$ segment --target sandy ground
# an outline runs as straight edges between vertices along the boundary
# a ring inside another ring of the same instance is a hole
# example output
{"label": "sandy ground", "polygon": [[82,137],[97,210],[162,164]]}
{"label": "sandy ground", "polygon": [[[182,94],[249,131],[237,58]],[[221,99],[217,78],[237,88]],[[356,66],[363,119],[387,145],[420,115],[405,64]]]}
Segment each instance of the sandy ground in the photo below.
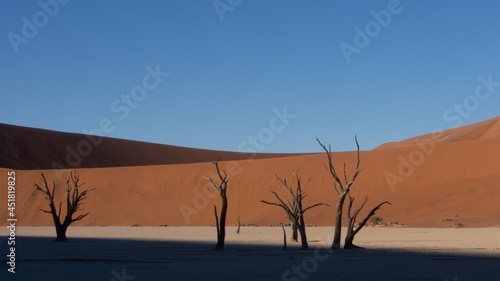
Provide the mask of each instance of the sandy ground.
{"label": "sandy ground", "polygon": [[[500,228],[450,229],[412,228],[364,228],[356,238],[355,243],[366,249],[329,251],[328,247],[332,239],[333,227],[311,227],[307,230],[310,250],[300,250],[299,243],[289,242],[289,251],[282,251],[282,229],[277,227],[242,227],[240,235],[235,233],[236,227],[228,227],[225,251],[214,251],[215,227],[73,227],[68,230],[69,241],[65,243],[52,242],[55,232],[52,227],[18,227],[16,235],[16,274],[7,273],[6,258],[3,259],[0,280],[108,280],[112,281],[141,280],[383,280],[500,280]],[[4,258],[8,252],[5,238],[9,232],[2,227],[0,249]]]}

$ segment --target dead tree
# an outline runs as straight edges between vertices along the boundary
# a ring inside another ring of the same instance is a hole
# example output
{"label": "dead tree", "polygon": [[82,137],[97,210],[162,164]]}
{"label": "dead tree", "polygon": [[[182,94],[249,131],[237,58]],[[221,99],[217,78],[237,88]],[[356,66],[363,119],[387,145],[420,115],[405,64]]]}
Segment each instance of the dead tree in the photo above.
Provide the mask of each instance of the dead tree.
{"label": "dead tree", "polygon": [[227,173],[224,171],[222,171],[224,175],[222,175],[218,165],[220,159],[213,162],[218,176],[220,181],[219,185],[216,185],[212,179],[208,177],[205,177],[211,184],[219,193],[221,197],[222,201],[222,206],[220,216],[220,222],[218,217],[216,205],[214,203],[214,208],[217,230],[217,243],[215,247],[216,250],[221,250],[224,248],[225,236],[225,228],[227,209],[227,196],[226,194],[228,179]]}
{"label": "dead tree", "polygon": [[360,163],[359,150],[359,146],[356,135],[355,140],[357,147],[357,161],[356,168],[351,180],[348,180],[346,170],[346,165],[344,162],[343,170],[344,182],[343,184],[334,167],[332,162],[331,151],[331,147],[329,144],[328,149],[317,139],[318,143],[322,146],[327,156],[328,164],[328,168],[325,164],[325,166],[332,176],[334,180],[334,188],[338,195],[338,201],[336,207],[335,225],[334,236],[333,242],[331,248],[336,249],[340,248],[343,207],[346,197],[352,189],[352,186],[358,175],[364,168],[359,168]]}
{"label": "dead tree", "polygon": [[[277,193],[271,190],[270,191],[276,198],[278,201],[278,203],[270,202],[263,200],[260,201],[266,204],[278,206],[282,208],[286,213],[293,225],[295,225],[299,232],[301,237],[302,249],[308,249],[308,246],[305,228],[304,216],[303,216],[306,211],[315,207],[323,205],[329,205],[322,203],[318,203],[303,209],[302,201],[306,196],[306,194],[302,193],[302,187],[301,189],[300,179],[294,171],[294,173],[297,182],[297,186],[295,192],[288,185],[285,178],[283,180],[276,175],[277,178],[283,186],[287,191],[291,201],[287,199],[282,200]],[[296,209],[298,210],[298,218],[293,215]]]}
{"label": "dead tree", "polygon": [[240,216],[238,216],[237,220],[238,224],[238,228],[237,229],[236,234],[239,234],[240,233],[240,229],[241,225]]}
{"label": "dead tree", "polygon": [[[295,225],[291,219],[290,221],[292,232],[292,234],[291,241],[296,242],[298,242],[298,229],[296,223]],[[296,221],[299,221],[300,219],[299,213],[299,209],[295,201],[291,200],[293,201],[291,202],[293,207],[292,208],[293,213],[292,214],[294,218],[295,216]]]}
{"label": "dead tree", "polygon": [[354,197],[349,194],[347,194],[349,201],[347,211],[347,232],[344,244],[344,249],[360,248],[352,243],[355,236],[365,225],[368,221],[382,205],[386,204],[393,205],[387,201],[381,203],[371,210],[370,212],[360,224],[355,229],[356,220],[357,216],[368,200],[368,196],[366,196],[363,202],[359,208],[354,212],[351,217],[351,209],[354,201]]}
{"label": "dead tree", "polygon": [[283,241],[284,241],[282,250],[285,251],[287,251],[287,247],[286,236],[286,232],[283,224],[281,224],[283,232],[284,237]]}
{"label": "dead tree", "polygon": [[83,200],[86,198],[87,193],[95,189],[90,189],[81,191],[80,187],[86,183],[80,183],[79,178],[76,173],[71,172],[70,177],[66,182],[67,189],[66,204],[66,213],[63,221],[62,219],[61,210],[62,204],[61,200],[57,211],[54,201],[56,185],[54,181],[52,183],[52,190],[49,189],[46,179],[43,172],[39,178],[43,184],[43,188],[36,183],[32,182],[36,189],[45,194],[45,197],[49,202],[50,211],[41,209],[41,211],[51,214],[56,230],[56,237],[55,241],[67,242],[66,232],[68,227],[74,222],[81,220],[91,213],[82,214],[73,219],[73,215],[79,210]]}

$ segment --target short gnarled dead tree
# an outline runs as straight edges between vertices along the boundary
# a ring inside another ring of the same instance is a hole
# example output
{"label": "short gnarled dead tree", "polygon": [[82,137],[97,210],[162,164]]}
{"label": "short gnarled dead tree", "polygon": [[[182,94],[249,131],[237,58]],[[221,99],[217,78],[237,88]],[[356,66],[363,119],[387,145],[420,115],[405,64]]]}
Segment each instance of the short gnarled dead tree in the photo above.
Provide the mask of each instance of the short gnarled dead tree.
{"label": "short gnarled dead tree", "polygon": [[318,203],[303,209],[302,200],[307,196],[302,191],[300,179],[296,173],[294,172],[295,177],[297,182],[297,186],[294,193],[292,188],[287,185],[286,178],[282,179],[275,175],[279,181],[287,191],[289,196],[291,200],[286,199],[282,199],[275,191],[269,190],[276,198],[278,201],[278,203],[270,202],[263,200],[260,202],[267,204],[281,207],[286,213],[288,217],[292,223],[298,230],[300,234],[301,239],[302,249],[308,249],[307,237],[305,229],[306,225],[304,221],[304,213],[309,210],[317,206],[325,205],[328,206],[327,204],[322,203]]}
{"label": "short gnarled dead tree", "polygon": [[215,215],[217,230],[217,243],[215,247],[216,250],[221,250],[224,248],[225,236],[225,225],[226,221],[227,209],[228,202],[226,193],[228,180],[228,176],[226,172],[222,171],[224,175],[222,175],[218,165],[219,159],[213,162],[216,169],[217,175],[219,178],[219,183],[217,186],[214,182],[210,177],[205,177],[211,184],[219,193],[221,197],[222,202],[222,206],[220,216],[220,221],[217,213],[217,209],[215,203],[214,206]]}
{"label": "short gnarled dead tree", "polygon": [[74,222],[81,220],[91,213],[82,214],[73,219],[73,215],[80,209],[82,202],[86,197],[87,193],[95,189],[81,190],[81,186],[85,184],[84,182],[80,183],[79,176],[75,173],[71,172],[69,178],[66,182],[66,189],[67,193],[66,200],[66,213],[63,221],[61,211],[62,203],[60,200],[58,209],[57,210],[54,202],[56,186],[54,180],[52,183],[52,189],[49,189],[48,184],[43,172],[39,178],[41,180],[43,187],[34,182],[32,182],[36,189],[45,194],[45,197],[49,202],[50,211],[41,209],[41,211],[51,214],[56,230],[56,237],[55,241],[67,242],[66,232],[68,227]]}
{"label": "short gnarled dead tree", "polygon": [[369,214],[365,218],[357,227],[355,227],[356,223],[356,219],[358,214],[364,206],[368,200],[368,196],[366,196],[363,202],[359,208],[354,212],[351,217],[351,211],[354,199],[349,193],[348,196],[349,201],[347,211],[347,232],[344,244],[344,249],[360,248],[354,245],[353,242],[355,236],[366,224],[369,220],[382,205],[386,204],[393,205],[387,201],[381,203],[371,210]]}

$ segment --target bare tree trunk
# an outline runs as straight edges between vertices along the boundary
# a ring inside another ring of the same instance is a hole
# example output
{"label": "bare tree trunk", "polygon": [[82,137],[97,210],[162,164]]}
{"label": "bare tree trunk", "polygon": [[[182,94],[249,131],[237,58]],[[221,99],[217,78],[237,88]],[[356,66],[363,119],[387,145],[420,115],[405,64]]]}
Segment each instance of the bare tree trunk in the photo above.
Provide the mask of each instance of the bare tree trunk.
{"label": "bare tree trunk", "polygon": [[284,244],[282,249],[283,251],[287,251],[287,247],[286,236],[286,232],[284,227],[282,223],[281,225],[283,230],[284,240]]}
{"label": "bare tree trunk", "polygon": [[219,159],[213,162],[216,169],[220,182],[218,186],[213,182],[211,178],[205,177],[210,183],[219,193],[221,197],[222,203],[222,207],[220,217],[220,222],[218,218],[216,206],[214,205],[216,221],[217,225],[217,243],[215,247],[216,250],[221,250],[224,248],[225,234],[225,229],[227,210],[227,195],[226,195],[228,179],[227,173],[224,170],[223,173],[225,175],[222,175],[218,165]]}
{"label": "bare tree trunk", "polygon": [[237,221],[238,223],[238,227],[236,233],[237,234],[241,233],[240,232],[241,222],[240,221],[240,217],[239,215]]}
{"label": "bare tree trunk", "polygon": [[215,247],[216,250],[221,250],[224,248],[225,236],[225,226],[227,210],[227,196],[226,198],[225,193],[224,191],[224,196],[222,196],[222,207],[220,219],[218,234],[217,239],[217,243]]}
{"label": "bare tree trunk", "polygon": [[353,227],[349,226],[351,225],[350,222],[347,228],[347,232],[344,243],[344,249],[346,249],[361,248],[359,247],[354,245],[353,242],[355,235]]}
{"label": "bare tree trunk", "polygon": [[298,232],[297,227],[296,225],[292,223],[292,237],[291,241],[296,242],[298,242]]}
{"label": "bare tree trunk", "polygon": [[346,193],[341,193],[339,196],[339,200],[336,206],[335,228],[334,233],[334,237],[331,249],[339,249],[341,244],[341,237],[342,219],[343,207],[346,195]]}
{"label": "bare tree trunk", "polygon": [[301,248],[305,250],[308,249],[308,244],[306,235],[305,226],[300,226],[299,229],[298,228],[301,238]]}
{"label": "bare tree trunk", "polygon": [[[306,235],[305,224],[304,219],[302,215],[300,215],[300,222],[298,226],[299,234],[300,232],[302,248],[303,250],[308,249],[308,244]],[[301,208],[302,210],[302,206],[300,206]]]}
{"label": "bare tree trunk", "polygon": [[67,240],[66,234],[67,228],[67,226],[59,225],[61,224],[57,224],[55,225],[56,231],[56,239],[53,241],[60,242],[66,242]]}
{"label": "bare tree trunk", "polygon": [[348,249],[361,248],[353,244],[354,234],[353,236],[351,231],[346,237],[345,240],[344,249]]}

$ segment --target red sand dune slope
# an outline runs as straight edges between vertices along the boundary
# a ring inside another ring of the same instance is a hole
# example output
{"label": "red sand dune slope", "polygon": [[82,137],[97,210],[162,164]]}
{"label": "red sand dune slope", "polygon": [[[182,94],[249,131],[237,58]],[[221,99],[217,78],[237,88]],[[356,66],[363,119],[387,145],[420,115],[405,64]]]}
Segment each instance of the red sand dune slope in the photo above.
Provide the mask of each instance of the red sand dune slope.
{"label": "red sand dune slope", "polygon": [[379,149],[388,148],[410,146],[420,143],[436,142],[437,143],[452,142],[467,141],[471,141],[496,137],[500,137],[500,116],[488,120],[473,124],[440,132],[428,134],[408,139],[398,142],[392,142],[383,144],[374,149]]}
{"label": "red sand dune slope", "polygon": [[[389,222],[397,222],[415,226],[437,226],[447,227],[449,223],[438,223],[441,218],[450,217],[456,212],[459,216],[459,221],[469,227],[487,227],[500,225],[500,131],[494,118],[492,124],[481,132],[465,127],[443,132],[436,138],[442,140],[445,135],[462,136],[463,142],[451,137],[447,141],[401,145],[361,152],[361,164],[364,168],[354,186],[355,206],[361,203],[365,195],[370,196],[364,215],[370,208],[383,201],[390,201],[393,205],[383,207],[377,214]],[[76,225],[214,225],[213,204],[221,205],[218,196],[202,176],[213,174],[213,165],[208,162],[186,164],[79,169],[78,172],[88,187],[98,188],[90,193],[82,208],[92,214]],[[260,203],[261,199],[274,200],[270,188],[284,195],[283,189],[276,180],[274,174],[286,177],[289,183],[293,182],[292,170],[301,176],[304,191],[310,195],[305,200],[306,205],[321,202],[329,203],[330,207],[318,207],[306,212],[306,224],[333,225],[336,197],[331,177],[323,165],[326,161],[324,153],[286,157],[221,162],[221,167],[227,171],[230,177],[228,192],[229,203],[228,214],[228,223],[233,224],[240,215],[242,223],[266,225],[288,221],[281,209]],[[51,216],[37,210],[45,207],[47,203],[40,192],[35,191],[31,183],[42,171],[48,178],[56,180],[59,189],[58,198],[63,198],[64,186],[57,179],[61,174],[53,170],[17,170],[17,212],[20,225],[51,225]],[[340,152],[333,155],[337,170],[341,171],[343,163],[347,163],[348,175],[352,174],[356,158],[356,152]],[[0,169],[1,181],[6,182],[7,169]],[[7,216],[6,211],[1,211],[0,218],[4,223]],[[6,192],[0,192],[0,201],[6,202]]]}
{"label": "red sand dune slope", "polygon": [[256,156],[256,158],[266,158],[280,156],[286,156],[286,154],[270,154],[260,153],[255,155],[240,153],[197,149],[117,139],[59,132],[0,124],[0,167],[5,167],[19,169],[48,169],[65,167],[72,168],[116,167],[131,166],[196,163],[216,160],[220,157],[225,160],[241,160]]}

